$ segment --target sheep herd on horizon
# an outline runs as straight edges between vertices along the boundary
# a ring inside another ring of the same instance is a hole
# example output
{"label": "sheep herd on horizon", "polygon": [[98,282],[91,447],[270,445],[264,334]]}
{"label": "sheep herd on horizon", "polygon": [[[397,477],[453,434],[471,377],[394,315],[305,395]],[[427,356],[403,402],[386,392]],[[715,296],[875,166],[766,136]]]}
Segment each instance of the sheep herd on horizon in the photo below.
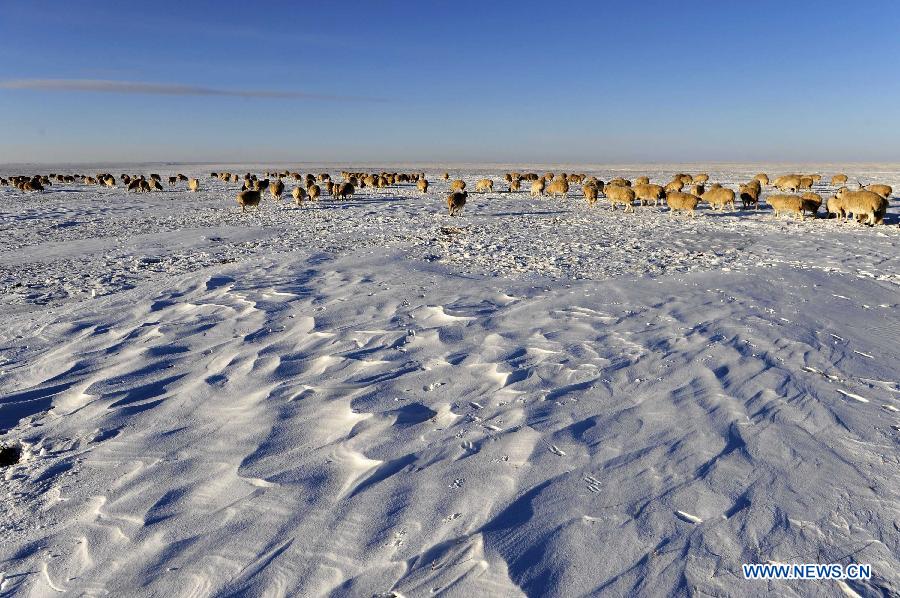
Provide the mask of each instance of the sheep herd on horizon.
{"label": "sheep herd on horizon", "polygon": [[[786,213],[802,220],[808,214],[815,217],[824,203],[827,216],[872,225],[883,223],[893,188],[884,184],[858,184],[858,190],[847,188],[848,175],[836,173],[830,180],[835,192],[826,200],[812,189],[823,177],[818,174],[785,174],[770,181],[768,174],[760,173],[734,190],[718,183],[709,183],[709,174],[676,174],[666,184],[653,184],[646,175],[630,180],[618,177],[605,182],[587,174],[507,172],[504,176],[508,188],[500,193],[520,193],[523,182],[528,184],[531,197],[571,198],[570,191],[577,195],[577,186],[590,207],[602,196],[609,200],[611,211],[622,207],[625,213],[635,213],[635,206],[666,204],[673,213],[683,212],[692,217],[700,203],[706,203],[713,211],[736,210],[736,201],[740,200],[743,209],[759,209],[763,188],[772,187],[780,192],[764,197],[776,217]],[[306,200],[317,201],[325,194],[335,199],[347,199],[365,188],[383,189],[398,185],[414,184],[422,194],[428,193],[430,185],[425,173],[369,172],[341,172],[341,181],[333,180],[329,173],[302,174],[285,170],[265,173],[265,179],[251,173],[212,172],[209,177],[228,183],[242,183],[236,200],[242,211],[249,207],[258,208],[264,193],[268,192],[274,200],[281,200],[286,188],[283,178],[297,182],[290,193],[298,207]],[[110,173],[67,175],[53,173],[48,175],[0,177],[0,186],[13,186],[24,192],[40,192],[54,183],[96,185],[115,189],[118,180]],[[437,178],[450,183],[446,202],[450,216],[458,215],[466,204],[469,194],[465,180],[450,178],[449,172],[444,172]],[[122,174],[118,178],[128,191],[137,192],[163,191],[162,177],[154,172],[150,176]],[[200,191],[200,181],[180,173],[167,178],[170,188],[184,182],[190,192]],[[494,179],[484,178],[476,181],[474,192],[483,194],[494,193]]]}

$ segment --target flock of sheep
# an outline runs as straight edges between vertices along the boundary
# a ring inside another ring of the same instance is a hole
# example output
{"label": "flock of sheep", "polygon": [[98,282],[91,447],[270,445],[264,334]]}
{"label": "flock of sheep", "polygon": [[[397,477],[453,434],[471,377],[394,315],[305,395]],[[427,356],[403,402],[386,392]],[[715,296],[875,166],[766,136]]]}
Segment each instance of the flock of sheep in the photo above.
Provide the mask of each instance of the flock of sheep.
{"label": "flock of sheep", "polygon": [[[593,206],[601,195],[609,200],[612,211],[621,205],[625,212],[635,212],[635,206],[658,205],[663,202],[674,212],[684,212],[693,217],[701,202],[716,210],[734,209],[739,198],[744,209],[759,208],[762,190],[769,185],[782,192],[768,195],[765,199],[776,215],[787,214],[803,219],[807,213],[815,216],[824,202],[827,215],[848,220],[851,216],[861,223],[873,225],[883,223],[893,188],[884,184],[859,184],[856,190],[848,189],[848,175],[838,173],[830,178],[835,193],[826,200],[811,190],[823,178],[817,174],[789,174],[780,176],[771,181],[765,173],[758,174],[735,191],[718,183],[709,184],[709,176],[704,173],[694,175],[679,173],[664,185],[651,183],[649,177],[643,176],[631,180],[615,178],[606,182],[585,174],[507,172],[504,176],[509,193],[521,192],[523,182],[530,184],[531,197],[568,197],[571,186],[578,185],[588,204]],[[340,181],[334,181],[329,173],[302,174],[289,171],[266,172],[262,179],[251,173],[211,172],[210,177],[229,183],[242,183],[236,199],[243,212],[248,207],[258,208],[264,193],[268,192],[273,199],[280,200],[285,191],[284,178],[296,183],[290,193],[298,207],[306,200],[316,201],[326,194],[336,199],[347,199],[363,188],[384,188],[404,184],[415,184],[420,192],[427,193],[430,185],[424,173],[379,172],[375,173],[342,171]],[[116,187],[116,177],[109,173],[98,173],[94,176],[54,174],[0,178],[0,186],[14,186],[24,192],[39,192],[56,182]],[[129,191],[140,192],[163,191],[162,179],[159,174],[141,175],[120,174],[119,179]],[[459,215],[468,198],[467,183],[460,178],[449,182],[451,190],[446,200],[450,216]],[[167,178],[170,187],[186,181],[188,191],[199,191],[200,180],[180,174]],[[475,183],[475,192],[486,193],[494,192],[494,180],[485,177]],[[450,181],[450,174],[445,171],[439,178]]]}

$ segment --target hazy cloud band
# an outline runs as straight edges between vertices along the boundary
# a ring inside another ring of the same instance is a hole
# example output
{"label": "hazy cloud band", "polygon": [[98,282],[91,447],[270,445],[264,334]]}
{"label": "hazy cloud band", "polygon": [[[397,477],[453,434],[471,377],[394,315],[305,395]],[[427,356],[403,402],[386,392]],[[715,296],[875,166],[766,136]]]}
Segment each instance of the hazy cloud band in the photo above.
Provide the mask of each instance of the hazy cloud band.
{"label": "hazy cloud band", "polygon": [[384,102],[384,99],[363,97],[313,93],[297,91],[218,89],[200,86],[105,80],[79,79],[22,79],[14,80],[0,81],[0,89],[55,91],[65,92],[70,91],[129,94],[187,96],[210,96],[256,98],[291,99],[322,101],[363,102]]}

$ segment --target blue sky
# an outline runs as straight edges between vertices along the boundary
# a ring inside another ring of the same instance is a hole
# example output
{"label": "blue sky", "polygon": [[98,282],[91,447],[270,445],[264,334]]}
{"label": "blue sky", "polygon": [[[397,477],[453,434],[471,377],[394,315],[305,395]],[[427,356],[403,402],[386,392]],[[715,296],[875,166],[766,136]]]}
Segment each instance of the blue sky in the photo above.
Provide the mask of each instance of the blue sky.
{"label": "blue sky", "polygon": [[900,161],[900,4],[889,2],[322,2],[144,2],[0,0],[0,162],[109,161],[433,161],[546,162]]}

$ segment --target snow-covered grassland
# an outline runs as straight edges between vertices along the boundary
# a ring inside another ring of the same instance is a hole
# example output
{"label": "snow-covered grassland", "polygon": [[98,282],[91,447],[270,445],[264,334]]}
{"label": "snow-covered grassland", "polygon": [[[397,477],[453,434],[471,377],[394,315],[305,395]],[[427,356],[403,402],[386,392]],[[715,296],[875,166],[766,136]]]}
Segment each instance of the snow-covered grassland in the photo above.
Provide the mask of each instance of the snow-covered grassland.
{"label": "snow-covered grassland", "polygon": [[[821,172],[825,198],[833,172],[900,187],[900,166],[684,165],[622,166],[271,165],[306,173],[352,170],[426,172],[433,189],[424,196],[409,184],[297,208],[288,200],[264,199],[258,212],[241,213],[233,200],[239,186],[209,179],[209,171],[263,172],[268,165],[25,166],[0,168],[0,176],[53,172],[184,173],[202,180],[199,194],[177,187],[150,194],[56,183],[41,195],[0,187],[0,443],[24,447],[21,463],[0,470],[0,594],[41,596],[67,592],[77,595],[506,596],[528,595],[879,596],[900,594],[900,231],[896,198],[883,226],[869,227],[823,219],[774,219],[769,209],[675,216],[662,206],[611,212],[605,199],[588,209],[576,184],[564,199],[532,199],[526,192],[472,194],[460,218],[446,216],[444,169],[470,183],[489,175],[502,190],[505,170],[588,172],[604,180],[645,174],[663,183],[675,172],[710,172],[710,180],[734,187],[757,173]],[[871,563],[874,578],[866,581],[745,582],[741,562]]]}

